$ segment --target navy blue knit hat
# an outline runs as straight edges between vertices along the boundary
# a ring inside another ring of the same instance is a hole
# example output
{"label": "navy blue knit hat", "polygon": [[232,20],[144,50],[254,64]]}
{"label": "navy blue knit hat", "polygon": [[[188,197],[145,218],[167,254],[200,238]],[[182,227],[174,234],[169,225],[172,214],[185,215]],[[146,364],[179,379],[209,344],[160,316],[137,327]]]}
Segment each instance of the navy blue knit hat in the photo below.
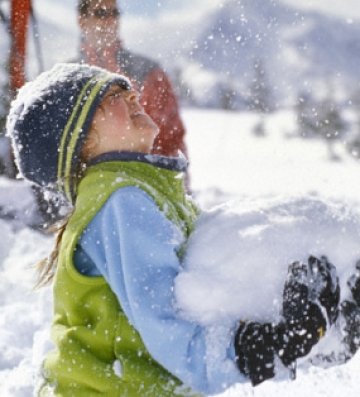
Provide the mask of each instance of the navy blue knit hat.
{"label": "navy blue knit hat", "polygon": [[22,176],[35,184],[63,193],[70,202],[74,201],[76,190],[76,177],[80,163],[80,154],[85,138],[89,131],[93,117],[97,108],[108,88],[114,84],[120,85],[124,90],[131,90],[131,84],[127,78],[118,74],[112,73],[100,68],[83,64],[57,64],[49,71],[45,72],[19,90],[17,97],[12,103],[7,122],[7,134],[11,137],[17,165]]}

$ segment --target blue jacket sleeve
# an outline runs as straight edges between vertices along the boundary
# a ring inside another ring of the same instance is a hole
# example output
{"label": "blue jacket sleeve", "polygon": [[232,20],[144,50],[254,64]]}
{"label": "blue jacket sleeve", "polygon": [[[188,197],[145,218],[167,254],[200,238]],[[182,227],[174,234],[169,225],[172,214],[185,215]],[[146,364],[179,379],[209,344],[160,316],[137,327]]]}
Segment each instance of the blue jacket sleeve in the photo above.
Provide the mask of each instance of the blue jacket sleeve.
{"label": "blue jacket sleeve", "polygon": [[[226,371],[220,369],[221,358],[219,357],[219,368],[210,370],[207,364],[207,329],[178,317],[174,303],[174,280],[181,269],[180,261],[176,253],[183,241],[182,233],[158,208],[152,199],[143,191],[135,187],[124,187],[114,193],[88,226],[81,238],[75,257],[76,267],[85,257],[87,266],[90,260],[105,278],[118,298],[121,306],[130,322],[139,332],[148,350],[155,360],[186,384],[199,391],[206,393],[218,392],[236,381],[240,381],[241,377],[233,364],[230,340],[223,348],[225,352],[223,360],[228,362]],[[90,275],[95,275],[96,271],[90,271]],[[231,360],[232,367],[228,368]]]}

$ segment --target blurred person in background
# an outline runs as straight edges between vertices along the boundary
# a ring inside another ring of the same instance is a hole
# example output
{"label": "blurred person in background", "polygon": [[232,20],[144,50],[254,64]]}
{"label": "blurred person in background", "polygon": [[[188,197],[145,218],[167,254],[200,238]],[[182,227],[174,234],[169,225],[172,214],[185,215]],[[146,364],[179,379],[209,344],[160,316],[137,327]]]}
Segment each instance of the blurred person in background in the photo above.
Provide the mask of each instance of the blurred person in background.
{"label": "blurred person in background", "polygon": [[159,127],[160,131],[154,144],[153,153],[169,156],[178,156],[179,149],[187,158],[187,152],[185,142],[185,130],[179,112],[178,103],[169,78],[159,64],[150,59],[127,50],[118,35],[121,19],[121,15],[116,0],[78,0],[78,20],[81,32],[80,57],[76,60],[87,64],[99,66],[108,70],[126,75],[141,94],[140,101],[145,110]]}

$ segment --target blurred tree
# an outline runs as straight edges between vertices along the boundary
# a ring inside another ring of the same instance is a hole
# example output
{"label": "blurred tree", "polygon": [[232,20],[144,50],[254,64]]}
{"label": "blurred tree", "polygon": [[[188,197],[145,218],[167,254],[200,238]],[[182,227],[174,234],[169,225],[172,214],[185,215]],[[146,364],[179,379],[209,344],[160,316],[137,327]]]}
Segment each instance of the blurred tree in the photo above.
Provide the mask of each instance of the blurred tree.
{"label": "blurred tree", "polygon": [[236,89],[229,79],[227,81],[221,84],[220,83],[218,95],[219,101],[219,106],[221,109],[230,110],[234,110],[235,108]]}
{"label": "blurred tree", "polygon": [[330,159],[334,160],[338,160],[339,156],[335,153],[334,148],[334,142],[340,140],[343,136],[346,131],[347,126],[342,116],[341,108],[336,104],[336,102],[331,96],[327,96],[324,100],[320,102],[319,106],[318,119],[318,125],[317,132],[320,137],[324,139],[327,144],[328,149],[329,153]]}
{"label": "blurred tree", "polygon": [[6,64],[2,64],[0,73],[3,75],[1,76],[6,76],[5,81],[1,84],[0,89],[0,134],[3,135],[5,129],[6,117],[9,109],[10,103],[9,79],[8,77],[9,73],[8,72],[8,68]]}
{"label": "blurred tree", "polygon": [[273,101],[271,90],[266,71],[264,62],[260,59],[255,59],[253,66],[254,75],[249,88],[250,90],[250,95],[249,106],[251,110],[261,113],[266,113],[270,112],[274,110],[274,106]]}
{"label": "blurred tree", "polygon": [[[10,88],[9,84],[10,80],[9,71],[8,57],[3,56],[1,60],[0,67],[1,80],[0,89],[0,174],[7,173],[9,165],[9,143],[5,135],[5,130],[6,118],[9,110],[11,97],[10,92]],[[6,32],[9,32],[9,17],[6,13],[1,6],[5,3],[0,1],[0,15],[1,33],[6,35]]]}
{"label": "blurred tree", "polygon": [[[303,92],[299,94],[295,108],[298,135],[304,138],[319,138],[324,140],[327,145],[330,159],[335,160],[339,160],[339,155],[335,153],[334,147],[334,143],[343,137],[347,130],[347,125],[342,115],[341,109],[331,93],[330,93],[321,100],[317,100],[307,92]],[[333,90],[328,91],[332,92]]]}
{"label": "blurred tree", "polygon": [[[4,133],[6,120],[6,116],[9,110],[11,100],[18,90],[25,82],[25,64],[27,41],[27,32],[32,8],[32,4],[31,0],[12,0],[7,2],[6,12],[0,7],[0,19],[6,29],[3,30],[9,34],[9,47],[8,56],[3,56],[0,68],[4,68],[4,73],[5,81],[0,88],[0,151],[1,173],[5,173],[9,177],[14,178],[16,174],[16,169],[12,153],[8,139],[4,137]],[[0,1],[0,6],[4,4]]]}
{"label": "blurred tree", "polygon": [[299,94],[295,107],[297,130],[298,135],[304,138],[313,138],[317,137],[318,123],[317,113],[316,106],[313,99],[309,93],[304,92]]}
{"label": "blurred tree", "polygon": [[195,100],[191,89],[184,78],[183,77],[183,72],[182,68],[179,66],[174,68],[173,72],[171,73],[171,77],[174,84],[174,89],[177,96],[181,101],[182,103],[190,106],[195,104]]}
{"label": "blurred tree", "polygon": [[351,106],[354,113],[354,128],[353,132],[352,137],[347,144],[347,148],[350,154],[355,158],[360,159],[360,89],[357,89],[352,96],[351,102]]}
{"label": "blurred tree", "polygon": [[[0,136],[3,135],[5,123],[7,112],[9,108],[9,100],[10,102],[9,93],[9,73],[8,60],[6,56],[3,56],[1,61],[0,68],[0,74],[4,79],[0,86]],[[8,17],[4,11],[2,7],[3,3],[4,2],[0,1],[0,24],[1,34],[6,34],[9,30],[9,24]]]}
{"label": "blurred tree", "polygon": [[359,137],[360,137],[360,88],[358,88],[355,92],[352,99],[353,108],[355,113],[356,119],[356,130]]}
{"label": "blurred tree", "polygon": [[5,136],[6,122],[7,115],[9,111],[11,99],[11,91],[9,85],[10,78],[9,77],[9,69],[7,63],[1,65],[0,73],[5,76],[5,81],[1,84],[0,89],[0,174],[4,174],[9,177],[15,177],[16,171],[12,156],[9,139]]}

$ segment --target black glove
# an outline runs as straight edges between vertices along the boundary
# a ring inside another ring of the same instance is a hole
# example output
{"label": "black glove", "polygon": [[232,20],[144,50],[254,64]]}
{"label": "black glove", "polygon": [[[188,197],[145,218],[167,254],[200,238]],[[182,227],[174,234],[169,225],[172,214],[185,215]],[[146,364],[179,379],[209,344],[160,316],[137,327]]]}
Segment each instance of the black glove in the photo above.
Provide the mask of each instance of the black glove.
{"label": "black glove", "polygon": [[283,313],[284,321],[279,324],[276,328],[275,348],[284,365],[288,366],[298,358],[307,355],[313,347],[325,333],[327,325],[335,322],[338,315],[338,307],[340,295],[340,289],[335,267],[322,256],[320,260],[310,255],[307,265],[299,262],[295,262],[290,265],[283,295]]}
{"label": "black glove", "polygon": [[236,362],[240,372],[249,377],[253,386],[255,386],[264,381],[274,376],[274,358],[275,354],[273,341],[274,337],[274,327],[269,323],[262,324],[255,322],[241,322],[238,330],[235,336],[235,344]]}
{"label": "black glove", "polygon": [[312,294],[311,298],[315,300],[318,299],[320,303],[326,310],[327,316],[328,325],[333,325],[338,317],[339,311],[340,291],[339,280],[335,266],[329,262],[325,256],[321,256],[320,260],[313,256],[309,256],[308,262],[311,270],[311,279],[310,290]]}
{"label": "black glove", "polygon": [[360,262],[359,260],[356,264],[356,273],[349,278],[348,283],[347,283],[351,291],[353,299],[358,306],[360,306]]}
{"label": "black glove", "polygon": [[343,331],[344,335],[343,342],[346,347],[346,351],[345,356],[346,360],[350,359],[357,351],[360,346],[360,308],[354,301],[344,300],[341,305],[341,311],[342,315],[345,320]]}
{"label": "black glove", "polygon": [[[307,355],[326,330],[326,318],[331,325],[337,318],[340,292],[335,267],[328,262],[324,256],[320,260],[314,257],[309,257],[307,265],[295,262],[289,266],[288,276],[285,285],[283,295],[283,321],[276,325],[269,323],[262,324],[255,322],[241,322],[235,337],[235,344],[236,362],[240,372],[249,377],[254,386],[274,376],[274,362],[275,354],[279,356],[284,365],[288,366],[298,358]],[[323,314],[322,307],[327,314]]]}
{"label": "black glove", "polygon": [[342,330],[344,335],[343,342],[346,347],[346,360],[352,357],[360,347],[360,264],[359,260],[356,264],[356,271],[350,278],[347,283],[350,289],[352,296],[353,300],[344,300],[341,305],[341,314],[344,321]]}

